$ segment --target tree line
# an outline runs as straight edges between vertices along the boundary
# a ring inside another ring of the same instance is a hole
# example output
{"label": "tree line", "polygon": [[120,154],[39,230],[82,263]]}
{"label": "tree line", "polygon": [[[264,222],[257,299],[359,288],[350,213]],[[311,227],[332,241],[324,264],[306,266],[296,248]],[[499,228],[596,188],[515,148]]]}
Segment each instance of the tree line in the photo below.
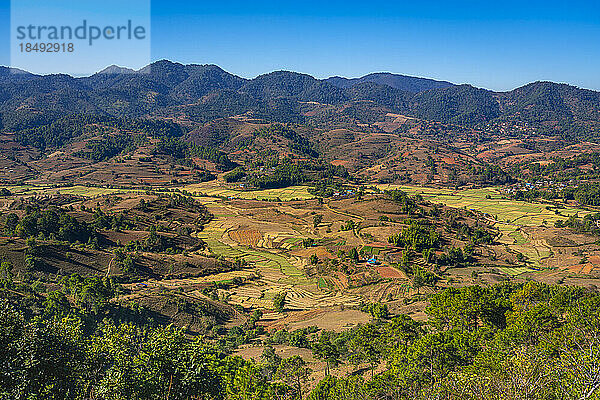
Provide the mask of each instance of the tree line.
{"label": "tree line", "polygon": [[[264,351],[259,361],[246,361],[205,337],[190,338],[175,326],[160,326],[106,319],[91,330],[79,314],[68,311],[72,302],[80,305],[83,315],[97,313],[114,293],[114,286],[108,281],[97,278],[72,277],[65,280],[63,294],[49,293],[43,301],[43,310],[33,315],[13,301],[0,301],[0,394],[3,398],[20,399],[42,398],[47,399],[286,399],[307,398],[313,400],[404,399],[521,399],[542,400],[596,399],[600,393],[600,295],[580,288],[553,286],[531,282],[523,284],[505,283],[487,287],[474,286],[447,289],[429,297],[428,322],[418,322],[405,315],[392,316],[372,305],[374,321],[342,332],[307,329],[274,332],[263,339]],[[310,370],[303,359],[297,356],[283,359],[272,348],[280,343],[308,349],[326,364],[325,376],[308,392],[307,385]],[[334,376],[333,371],[344,363],[355,372],[345,377]],[[256,311],[246,328],[249,333],[261,313]],[[4,274],[1,288],[14,287]]]}

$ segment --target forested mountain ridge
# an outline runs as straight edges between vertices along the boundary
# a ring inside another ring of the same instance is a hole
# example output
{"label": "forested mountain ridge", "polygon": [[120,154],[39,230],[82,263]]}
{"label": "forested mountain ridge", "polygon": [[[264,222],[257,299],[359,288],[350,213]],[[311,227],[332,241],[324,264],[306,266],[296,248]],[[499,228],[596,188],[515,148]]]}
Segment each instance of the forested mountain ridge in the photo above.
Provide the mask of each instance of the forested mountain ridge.
{"label": "forested mountain ridge", "polygon": [[431,79],[416,77],[385,72],[373,73],[357,78],[346,78],[337,76],[326,79],[326,81],[341,88],[349,88],[361,83],[368,82],[389,86],[398,89],[415,93],[433,89],[444,88],[454,86],[452,83],[445,81],[439,81]]}
{"label": "forested mountain ridge", "polygon": [[[229,73],[215,65],[179,64],[162,59],[140,70],[123,73],[117,68],[110,68],[88,77],[76,78],[65,75],[40,76],[24,72],[14,73],[4,66],[0,71],[0,113],[5,131],[17,130],[30,119],[34,127],[38,120],[50,118],[57,114],[74,113],[102,114],[130,117],[161,115],[174,107],[191,107],[185,111],[186,118],[200,122],[222,117],[228,117],[249,112],[270,120],[282,122],[307,122],[307,116],[302,103],[316,103],[346,108],[357,102],[367,102],[387,108],[391,112],[438,122],[480,127],[490,123],[519,122],[531,124],[541,132],[568,134],[572,137],[581,134],[596,135],[600,125],[600,92],[549,82],[535,82],[507,92],[496,92],[467,85],[455,85],[448,82],[383,73],[370,74],[361,78],[349,79],[337,77],[320,80],[309,75],[286,71],[271,72],[252,79],[245,79]],[[35,118],[30,114],[35,111]]]}

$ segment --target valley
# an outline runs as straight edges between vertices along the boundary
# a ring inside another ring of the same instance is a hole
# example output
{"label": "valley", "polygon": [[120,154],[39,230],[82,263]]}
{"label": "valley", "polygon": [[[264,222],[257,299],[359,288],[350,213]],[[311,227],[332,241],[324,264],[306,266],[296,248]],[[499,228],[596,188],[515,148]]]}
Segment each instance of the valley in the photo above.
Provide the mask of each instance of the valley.
{"label": "valley", "polygon": [[[323,80],[283,70],[251,79],[238,78],[213,65],[185,65],[159,60],[142,73],[101,73],[85,78],[25,75],[16,80],[0,69],[0,135],[0,323],[17,338],[10,343],[42,343],[46,331],[57,348],[70,337],[73,361],[87,372],[78,374],[76,384],[126,398],[165,398],[165,387],[181,390],[180,399],[339,399],[330,393],[357,388],[355,399],[462,399],[455,390],[465,379],[475,393],[480,375],[504,389],[515,376],[530,373],[549,387],[570,381],[568,357],[599,361],[574,345],[565,350],[560,343],[580,340],[571,319],[591,320],[589,339],[596,330],[598,291],[600,284],[599,93],[544,81],[502,93],[446,82],[388,74],[371,74],[359,79],[332,78]],[[152,396],[141,395],[145,373],[162,381]],[[491,349],[504,358],[502,377],[488,367]],[[130,396],[110,385],[134,383]],[[565,376],[556,377],[543,369],[557,364]],[[220,395],[202,386],[209,375]],[[49,384],[37,392],[67,393]],[[55,358],[57,351],[35,351]]]}

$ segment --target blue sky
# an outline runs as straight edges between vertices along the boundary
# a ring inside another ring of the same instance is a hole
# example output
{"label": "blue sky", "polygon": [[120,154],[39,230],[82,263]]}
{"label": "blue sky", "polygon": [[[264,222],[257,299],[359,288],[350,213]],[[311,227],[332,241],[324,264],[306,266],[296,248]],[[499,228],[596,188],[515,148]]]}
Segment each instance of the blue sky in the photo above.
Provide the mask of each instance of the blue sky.
{"label": "blue sky", "polygon": [[[214,63],[233,73],[247,77],[281,69],[303,72],[322,78],[334,75],[353,77],[376,71],[385,71],[440,79],[498,90],[508,90],[532,81],[549,80],[600,90],[600,1],[462,1],[430,1],[390,2],[375,0],[365,2],[341,1],[309,1],[284,3],[272,1],[214,1],[152,0],[152,35],[151,52],[153,60],[165,58],[185,63]],[[0,44],[0,64],[9,64],[9,1],[1,0],[0,18],[7,23],[0,24],[0,33],[5,39]]]}

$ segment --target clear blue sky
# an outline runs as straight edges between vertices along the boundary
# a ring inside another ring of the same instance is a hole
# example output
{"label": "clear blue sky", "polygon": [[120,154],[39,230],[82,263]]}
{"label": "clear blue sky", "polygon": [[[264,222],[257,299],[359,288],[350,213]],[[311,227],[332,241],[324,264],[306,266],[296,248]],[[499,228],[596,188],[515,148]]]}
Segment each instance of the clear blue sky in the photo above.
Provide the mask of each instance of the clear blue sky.
{"label": "clear blue sky", "polygon": [[[600,1],[512,1],[379,1],[304,1],[283,3],[272,1],[214,1],[152,0],[152,59],[168,59],[185,63],[215,63],[230,72],[247,77],[281,69],[303,72],[322,78],[334,75],[354,77],[378,70],[440,79],[498,90],[507,90],[535,80],[550,80],[600,90]],[[0,64],[9,64],[9,1],[0,0],[0,32],[5,39],[0,46]]]}

